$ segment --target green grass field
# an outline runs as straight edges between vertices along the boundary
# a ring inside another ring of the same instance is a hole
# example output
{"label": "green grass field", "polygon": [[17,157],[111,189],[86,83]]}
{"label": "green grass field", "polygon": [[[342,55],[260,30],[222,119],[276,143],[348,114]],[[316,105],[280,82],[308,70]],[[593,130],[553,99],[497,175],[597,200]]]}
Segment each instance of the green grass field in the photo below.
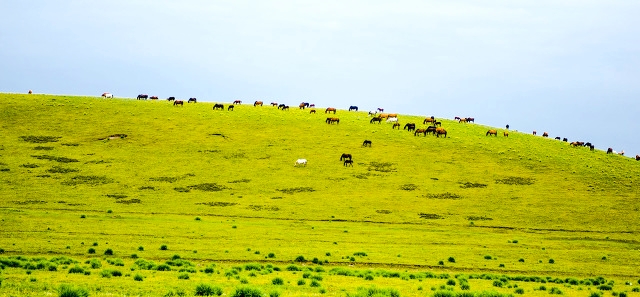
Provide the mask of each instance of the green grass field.
{"label": "green grass field", "polygon": [[[561,294],[571,296],[640,296],[640,161],[515,131],[504,137],[500,128],[497,137],[484,136],[489,127],[439,118],[449,137],[417,136],[405,130],[393,130],[391,123],[370,124],[367,112],[346,112],[347,106],[336,106],[340,124],[325,124],[324,106],[311,115],[308,109],[283,111],[271,106],[237,105],[233,111],[212,110],[212,102],[173,106],[170,102],[49,95],[0,94],[0,205],[0,296],[62,296],[60,286],[68,283],[87,290],[90,296],[194,296],[199,285],[211,286],[232,297],[254,290],[266,296],[421,296],[454,297]],[[420,129],[425,116],[399,116],[400,124],[415,122]],[[345,152],[353,155],[354,167],[344,167],[339,157]],[[300,157],[309,160],[306,167],[293,166]],[[364,139],[372,141],[372,147],[362,147]]]}

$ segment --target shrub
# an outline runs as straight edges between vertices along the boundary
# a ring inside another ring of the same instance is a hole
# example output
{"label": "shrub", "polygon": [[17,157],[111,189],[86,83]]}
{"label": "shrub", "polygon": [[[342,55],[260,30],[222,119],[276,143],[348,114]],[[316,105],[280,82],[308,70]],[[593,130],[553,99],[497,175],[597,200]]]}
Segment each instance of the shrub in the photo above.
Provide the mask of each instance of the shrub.
{"label": "shrub", "polygon": [[274,291],[276,290],[272,291],[269,293],[269,297],[278,297],[282,294],[278,291]]}
{"label": "shrub", "polygon": [[84,273],[84,269],[81,267],[76,265],[76,266],[73,267],[69,269],[69,273]]}
{"label": "shrub", "polygon": [[357,256],[361,256],[363,257],[368,255],[364,252],[356,252],[352,255]]}
{"label": "shrub", "polygon": [[618,297],[627,297],[627,293],[625,292],[620,292],[618,295]]}
{"label": "shrub", "polygon": [[138,251],[144,251],[144,247],[143,246],[139,246],[138,249]]}
{"label": "shrub", "polygon": [[306,258],[305,260],[304,256],[300,255],[301,256],[296,257],[295,261],[298,262],[306,262]]}
{"label": "shrub", "polygon": [[273,253],[269,253],[267,257],[270,258],[275,258],[275,254]]}
{"label": "shrub", "polygon": [[158,265],[156,268],[157,271],[171,271],[171,269],[169,265],[165,264],[160,264],[162,265]]}
{"label": "shrub", "polygon": [[523,263],[526,261],[522,258],[521,257],[518,261],[522,263]]}
{"label": "shrub", "polygon": [[89,248],[88,250],[88,254],[95,254],[95,252],[96,252],[94,248]]}
{"label": "shrub", "polygon": [[113,255],[113,250],[109,248],[105,250],[104,255]]}
{"label": "shrub", "polygon": [[548,263],[549,261],[549,264],[554,264],[555,263],[554,259],[549,259]]}
{"label": "shrub", "polygon": [[455,259],[453,257],[449,257],[448,260],[448,262],[455,263]]}
{"label": "shrub", "polygon": [[208,267],[204,269],[204,272],[208,274],[210,274],[214,273],[214,268],[212,267]]}
{"label": "shrub", "polygon": [[484,258],[484,259],[491,260],[492,258],[493,257],[489,255],[485,255]]}
{"label": "shrub", "polygon": [[95,242],[91,245],[94,246],[98,246],[98,244],[99,243]]}
{"label": "shrub", "polygon": [[550,291],[548,292],[551,294],[556,294],[561,295],[564,293],[561,290],[555,287],[552,287]]}
{"label": "shrub", "polygon": [[517,288],[514,292],[514,293],[519,294],[524,294],[524,289],[522,288]]}
{"label": "shrub", "polygon": [[168,250],[168,249],[167,245],[163,245],[165,244],[161,245],[160,250]]}
{"label": "shrub", "polygon": [[449,279],[446,284],[450,286],[454,286],[456,285],[456,281],[453,279]]}
{"label": "shrub", "polygon": [[295,265],[292,264],[286,267],[287,272],[288,271],[301,271],[301,269]]}
{"label": "shrub", "polygon": [[590,295],[590,297],[602,297],[602,293],[600,292],[592,292]]}
{"label": "shrub", "polygon": [[501,263],[500,265],[499,263],[499,266],[500,268],[504,268],[505,266],[505,265]]}
{"label": "shrub", "polygon": [[304,279],[300,279],[299,281],[298,279],[297,285],[301,286],[306,284],[306,281]]}
{"label": "shrub", "polygon": [[190,278],[188,273],[184,272],[186,273],[182,273],[178,275],[178,279],[183,279],[188,280]]}
{"label": "shrub", "polygon": [[493,282],[493,286],[496,287],[502,288],[504,285],[504,283],[500,280],[494,280]]}
{"label": "shrub", "polygon": [[[399,292],[395,289],[392,288],[384,289],[377,288],[372,286],[372,287],[367,288],[359,287],[357,293],[355,294],[348,294],[348,296],[359,297],[367,297],[371,296],[382,297],[398,297],[400,296]],[[456,296],[452,294],[452,295],[446,297],[452,297]],[[445,296],[438,296],[440,297],[444,297]]]}
{"label": "shrub", "polygon": [[101,260],[96,259],[92,259],[89,263],[92,269],[96,269],[102,267],[102,265],[100,261]]}
{"label": "shrub", "polygon": [[83,219],[86,218],[86,215],[83,214],[79,217]]}
{"label": "shrub", "polygon": [[242,287],[236,288],[236,290],[229,296],[234,297],[262,297],[262,292],[258,289],[253,287],[245,286],[246,287]]}
{"label": "shrub", "polygon": [[284,285],[284,280],[282,278],[278,277],[277,277],[273,279],[272,282],[273,285]]}
{"label": "shrub", "polygon": [[603,284],[603,285],[598,286],[598,289],[604,291],[608,291],[612,290],[612,286]]}
{"label": "shrub", "polygon": [[314,280],[312,280],[310,284],[310,287],[320,287],[320,283],[318,281]]}
{"label": "shrub", "polygon": [[132,254],[131,253],[130,258],[135,259],[139,258],[138,257],[138,255],[136,254]]}
{"label": "shrub", "polygon": [[467,283],[462,284],[461,282],[460,287],[460,289],[463,290],[470,290],[470,285]]}
{"label": "shrub", "polygon": [[133,281],[143,281],[144,277],[142,275],[138,274],[136,274],[133,279],[135,280]]}
{"label": "shrub", "polygon": [[444,262],[443,261],[439,261],[438,264],[438,265],[442,265],[440,266],[444,265]]}
{"label": "shrub", "polygon": [[61,297],[88,297],[89,293],[87,289],[79,287],[75,287],[70,285],[64,284],[62,284],[58,289],[58,296]]}
{"label": "shrub", "polygon": [[207,284],[200,284],[196,286],[195,292],[194,296],[213,296],[217,295],[218,296],[222,295],[223,291],[220,287],[214,286]]}

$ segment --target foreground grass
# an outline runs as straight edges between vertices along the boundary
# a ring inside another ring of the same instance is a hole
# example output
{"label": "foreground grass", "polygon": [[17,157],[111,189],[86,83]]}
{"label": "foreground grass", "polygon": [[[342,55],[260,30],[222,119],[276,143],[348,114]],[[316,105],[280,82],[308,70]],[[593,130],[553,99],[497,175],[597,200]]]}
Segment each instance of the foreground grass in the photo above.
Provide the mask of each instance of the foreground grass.
{"label": "foreground grass", "polygon": [[[253,262],[282,268],[264,275],[243,277],[268,295],[272,276],[279,275],[289,283],[280,290],[288,295],[320,294],[319,287],[297,286],[301,272],[288,272],[283,268],[292,263],[314,268],[322,261],[326,273],[321,285],[327,295],[357,294],[357,287],[373,285],[398,289],[402,296],[424,296],[440,290],[444,279],[374,276],[374,280],[365,280],[367,269],[412,273],[457,274],[521,275],[583,280],[600,276],[614,281],[613,292],[631,292],[640,276],[638,242],[640,164],[636,161],[512,131],[508,137],[484,137],[487,127],[442,120],[449,138],[423,137],[392,129],[390,124],[370,124],[366,113],[339,111],[340,125],[328,125],[320,107],[317,116],[301,110],[280,111],[272,107],[236,106],[235,111],[212,111],[212,104],[201,103],[175,107],[164,101],[108,100],[82,97],[0,94],[6,105],[0,106],[0,122],[4,132],[0,136],[0,247],[6,257],[71,257],[83,267],[85,260],[103,257],[108,248],[125,263],[122,273],[130,276],[105,278],[94,268],[89,275],[67,273],[68,267],[55,272],[6,267],[2,270],[0,292],[9,295],[55,291],[60,283],[84,284],[94,294],[163,295],[181,288],[190,295],[198,282],[212,282],[230,295],[241,279],[224,274],[234,266]],[[136,271],[131,255],[160,263],[177,254],[189,259],[196,267],[187,280],[178,279],[179,271]],[[497,290],[508,295],[519,285],[527,295],[550,294],[544,290],[534,290],[540,283],[493,287],[493,280],[468,279],[473,291]],[[595,286],[557,284],[563,294],[586,296]],[[329,275],[330,268],[352,265],[356,277]],[[346,167],[338,160],[343,152],[353,154],[355,167]],[[423,117],[400,116],[401,123],[416,122],[420,127]],[[292,165],[297,158],[309,159],[308,167],[297,168]],[[209,274],[199,271],[215,263],[217,273]],[[360,146],[365,138],[373,141],[371,149]],[[132,279],[138,272],[145,279],[141,282]],[[301,255],[307,262],[294,262]]]}

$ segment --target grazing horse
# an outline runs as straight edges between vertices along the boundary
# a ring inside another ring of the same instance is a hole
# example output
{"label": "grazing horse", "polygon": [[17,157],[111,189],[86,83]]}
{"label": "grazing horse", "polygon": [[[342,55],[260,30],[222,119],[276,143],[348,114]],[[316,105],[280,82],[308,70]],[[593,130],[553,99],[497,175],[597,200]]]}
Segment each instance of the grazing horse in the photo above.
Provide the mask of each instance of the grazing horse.
{"label": "grazing horse", "polygon": [[441,128],[442,123],[439,121],[437,121],[433,123],[433,126],[440,126]]}
{"label": "grazing horse", "polygon": [[358,107],[356,106],[350,106],[349,109],[349,111],[358,111]]}
{"label": "grazing horse", "polygon": [[174,101],[175,99],[175,97],[171,96],[172,97],[168,97],[167,100],[168,101]]}
{"label": "grazing horse", "polygon": [[327,124],[332,124],[334,123],[339,124],[339,118],[331,117],[332,118],[327,118],[326,121]]}
{"label": "grazing horse", "polygon": [[315,104],[309,104],[308,107],[311,108],[315,107]]}
{"label": "grazing horse", "polygon": [[465,121],[470,122],[474,122],[474,118],[470,117],[469,117],[465,119],[467,120]]}
{"label": "grazing horse", "polygon": [[287,105],[284,104],[280,104],[276,107],[279,109],[283,108],[283,107]]}
{"label": "grazing horse", "polygon": [[352,160],[352,156],[351,154],[343,153],[340,158],[340,161],[346,160],[347,159]]}
{"label": "grazing horse", "polygon": [[29,89],[28,94],[33,94],[33,92],[34,91],[30,90]]}
{"label": "grazing horse", "polygon": [[567,138],[563,138],[562,141],[564,142],[568,142],[568,139]]}
{"label": "grazing horse", "polygon": [[304,102],[299,104],[299,109],[305,109],[305,108],[308,104],[309,103],[305,104]]}
{"label": "grazing horse", "polygon": [[425,138],[426,137],[427,131],[427,129],[416,129],[414,132],[414,136],[416,136],[421,133],[424,134]]}
{"label": "grazing horse", "polygon": [[386,122],[390,123],[391,122],[397,123],[398,122],[398,118],[396,117],[390,117],[388,118],[387,118]]}
{"label": "grazing horse", "polygon": [[368,114],[369,116],[373,115],[374,117],[377,113],[377,111],[369,111]]}
{"label": "grazing horse", "polygon": [[301,166],[305,166],[305,168],[307,164],[307,160],[305,159],[299,159],[294,163],[294,167]]}
{"label": "grazing horse", "polygon": [[391,118],[397,118],[398,116],[398,114],[394,114],[396,113],[392,114],[388,114],[388,117]]}
{"label": "grazing horse", "polygon": [[243,102],[240,100],[236,100],[232,103],[235,104],[240,104]]}
{"label": "grazing horse", "polygon": [[325,111],[325,113],[333,112],[335,115],[336,111],[336,108],[328,107]]}
{"label": "grazing horse", "polygon": [[371,123],[378,122],[378,124],[380,124],[382,120],[382,118],[380,117],[375,117],[371,119],[370,122]]}
{"label": "grazing horse", "polygon": [[607,150],[607,154],[612,154],[614,152],[612,148],[608,148]]}
{"label": "grazing horse", "polygon": [[214,104],[213,109],[214,110],[218,109],[223,110],[224,110],[224,105],[222,104]]}
{"label": "grazing horse", "polygon": [[583,145],[586,147],[590,147],[593,145],[589,142],[587,142]]}
{"label": "grazing horse", "polygon": [[508,137],[509,134],[508,131],[504,131],[503,134],[504,137]]}
{"label": "grazing horse", "polygon": [[146,94],[140,94],[137,96],[137,100],[148,99],[148,95]]}
{"label": "grazing horse", "polygon": [[492,129],[493,130],[489,130],[487,131],[485,136],[488,136],[493,135],[497,137],[497,131]]}
{"label": "grazing horse", "polygon": [[453,118],[455,119],[453,120],[459,120],[457,121],[461,120],[461,118],[457,116]]}
{"label": "grazing horse", "polygon": [[188,103],[194,102],[192,103],[197,103],[197,99],[194,97],[188,99]]}
{"label": "grazing horse", "polygon": [[285,110],[289,110],[289,106],[287,105],[284,106],[280,109],[284,111]]}
{"label": "grazing horse", "polygon": [[384,112],[384,109],[382,108],[377,108],[377,111],[382,112]]}
{"label": "grazing horse", "polygon": [[410,132],[410,131],[415,130],[415,123],[408,123],[404,125],[403,130],[406,129]]}
{"label": "grazing horse", "polygon": [[459,121],[459,123],[466,123],[467,121],[467,119],[465,118],[461,118],[457,121]]}
{"label": "grazing horse", "polygon": [[234,109],[234,105],[229,105],[228,107],[228,111],[233,111]]}
{"label": "grazing horse", "polygon": [[344,166],[349,166],[353,167],[353,161],[351,160],[344,160]]}
{"label": "grazing horse", "polygon": [[183,106],[184,101],[182,100],[175,100],[173,103],[174,106],[181,105],[179,106]]}
{"label": "grazing horse", "polygon": [[109,98],[113,98],[113,94],[106,92],[107,93],[103,93],[102,96],[102,97]]}
{"label": "grazing horse", "polygon": [[548,137],[549,136],[547,132],[543,132],[543,136],[542,134],[543,137]]}
{"label": "grazing horse", "polygon": [[389,117],[389,114],[385,113],[381,113],[378,117],[382,118],[386,118],[385,119]]}
{"label": "grazing horse", "polygon": [[316,114],[316,110],[315,109],[311,109],[313,110],[310,110],[310,115],[311,113]]}
{"label": "grazing horse", "polygon": [[[555,137],[555,140],[561,140],[561,138],[559,137]],[[566,139],[566,138],[565,137],[565,139]]]}
{"label": "grazing horse", "polygon": [[254,103],[254,107],[259,105],[262,106],[263,106],[263,102],[261,101],[255,101]]}
{"label": "grazing horse", "polygon": [[447,131],[445,129],[441,128],[436,128],[436,129],[435,133],[437,137],[440,137],[440,135],[444,135],[444,138],[448,137],[447,136]]}
{"label": "grazing horse", "polygon": [[361,145],[364,147],[368,146],[371,147],[372,143],[370,140],[364,140],[363,144]]}
{"label": "grazing horse", "polygon": [[437,128],[433,126],[430,126],[426,128],[426,134],[431,134],[436,135],[436,130],[440,128]]}
{"label": "grazing horse", "polygon": [[396,122],[395,124],[394,122],[392,129],[395,129],[397,126],[398,129],[398,131],[401,125],[400,123]]}
{"label": "grazing horse", "polygon": [[[275,107],[279,105],[278,104],[277,102],[271,102],[270,104]],[[254,105],[255,107],[255,102]],[[258,102],[257,100],[256,102]]]}
{"label": "grazing horse", "polygon": [[623,149],[622,151],[618,152],[618,155],[624,156],[625,153]]}
{"label": "grazing horse", "polygon": [[534,129],[533,134],[533,135],[537,135],[537,133]]}
{"label": "grazing horse", "polygon": [[640,155],[636,155],[635,159],[637,160],[635,161],[640,161]]}
{"label": "grazing horse", "polygon": [[571,142],[570,145],[574,147],[580,146],[584,146],[584,142],[580,142],[576,141],[575,142]]}
{"label": "grazing horse", "polygon": [[154,100],[158,100],[159,99],[158,96],[152,96],[148,99]]}

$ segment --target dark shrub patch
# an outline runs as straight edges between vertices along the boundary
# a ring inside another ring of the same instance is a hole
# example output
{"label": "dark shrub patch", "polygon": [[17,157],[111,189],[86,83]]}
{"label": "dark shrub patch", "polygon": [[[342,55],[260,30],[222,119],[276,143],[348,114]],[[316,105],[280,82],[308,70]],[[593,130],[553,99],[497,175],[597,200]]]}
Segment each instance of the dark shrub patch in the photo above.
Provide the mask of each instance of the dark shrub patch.
{"label": "dark shrub patch", "polygon": [[73,172],[77,172],[80,170],[70,168],[66,168],[55,166],[47,170],[46,171],[50,173],[59,173],[64,174]]}
{"label": "dark shrub patch", "polygon": [[517,177],[513,176],[514,177],[509,177],[502,179],[497,179],[494,181],[498,184],[515,185],[531,185],[535,183],[535,180],[532,178]]}
{"label": "dark shrub patch", "polygon": [[297,256],[295,260],[297,262],[304,262],[308,261],[303,257],[305,256],[299,255],[301,256]]}
{"label": "dark shrub patch", "polygon": [[368,165],[367,170],[370,171],[375,171],[388,173],[389,172],[394,172],[398,170],[393,166],[394,164],[390,162],[370,162]]}
{"label": "dark shrub patch", "polygon": [[269,253],[267,257],[270,258],[275,258],[275,254],[273,253]]}
{"label": "dark shrub patch", "polygon": [[194,296],[218,296],[222,295],[223,292],[221,288],[207,284],[200,284],[196,286],[195,292]]}
{"label": "dark shrub patch", "polygon": [[75,287],[70,285],[64,284],[62,284],[58,289],[58,296],[61,297],[87,297],[89,296],[89,292],[87,289],[79,287]]}
{"label": "dark shrub patch", "polygon": [[77,266],[75,266],[71,268],[70,268],[68,273],[80,273],[80,274],[84,273],[84,269],[82,267],[75,265]]}
{"label": "dark shrub patch", "polygon": [[140,190],[155,190],[155,187],[151,186],[143,186],[138,188]]}
{"label": "dark shrub patch", "polygon": [[258,289],[253,287],[239,287],[229,296],[234,297],[261,297],[263,296],[262,292]]}
{"label": "dark shrub patch", "polygon": [[450,199],[452,200],[459,199],[463,198],[461,196],[453,193],[445,192],[447,193],[433,194],[427,194],[425,197],[432,199]]}
{"label": "dark shrub patch", "polygon": [[548,292],[551,294],[556,294],[561,295],[564,293],[561,290],[555,287],[552,287],[550,291]]}
{"label": "dark shrub patch", "polygon": [[484,259],[489,260],[493,259],[491,258],[493,257],[489,255],[485,255],[484,258]]}
{"label": "dark shrub patch", "polygon": [[555,260],[553,259],[549,259],[549,263],[552,264],[556,263],[555,262]]}
{"label": "dark shrub patch", "polygon": [[181,178],[177,177],[155,177],[157,178],[152,178],[148,179],[151,181],[166,182],[172,183],[177,181]]}
{"label": "dark shrub patch", "polygon": [[401,190],[409,191],[413,191],[419,188],[418,187],[418,186],[414,184],[405,184],[401,186],[400,187]]}
{"label": "dark shrub patch", "polygon": [[356,252],[352,255],[356,256],[360,256],[363,257],[367,256],[367,253],[363,252]]}
{"label": "dark shrub patch", "polygon": [[169,265],[165,264],[161,264],[156,267],[157,272],[158,271],[171,271],[171,269]]}
{"label": "dark shrub patch", "polygon": [[291,194],[305,192],[312,192],[316,191],[312,188],[310,187],[298,187],[294,188],[282,189],[278,189],[276,190],[287,194]]}
{"label": "dark shrub patch", "polygon": [[174,190],[178,192],[190,192],[190,189],[182,187],[175,187]]}
{"label": "dark shrub patch", "polygon": [[284,285],[284,280],[282,278],[278,277],[277,277],[273,279],[272,282],[273,285]]}
{"label": "dark shrub patch", "polygon": [[252,180],[248,179],[242,179],[238,180],[230,181],[227,183],[248,183]]}
{"label": "dark shrub patch", "polygon": [[513,292],[516,294],[524,294],[524,289],[522,288],[518,288]]}
{"label": "dark shrub patch", "polygon": [[456,258],[450,257],[448,258],[448,262],[455,263],[456,262],[455,259]]}
{"label": "dark shrub patch", "polygon": [[141,203],[141,200],[136,198],[132,199],[124,200],[117,200],[116,203],[127,204],[134,204]]}
{"label": "dark shrub patch", "polygon": [[188,186],[189,189],[204,191],[210,192],[217,191],[221,191],[228,188],[224,186],[216,184],[217,183],[203,183],[201,184]]}
{"label": "dark shrub patch", "polygon": [[104,255],[113,255],[113,250],[109,248],[105,250]]}
{"label": "dark shrub patch", "polygon": [[163,245],[165,244],[161,245],[160,250],[168,250],[168,249],[167,245]]}
{"label": "dark shrub patch", "polygon": [[62,157],[58,157],[46,155],[32,155],[31,157],[42,160],[57,161],[55,162],[66,163],[79,162],[79,160],[70,158]]}
{"label": "dark shrub patch", "polygon": [[225,207],[237,205],[237,203],[227,202],[203,202],[201,203],[196,203],[196,205],[205,205],[219,207]]}
{"label": "dark shrub patch", "polygon": [[33,148],[35,149],[33,150],[53,150],[54,148],[55,147],[43,146],[37,146]]}
{"label": "dark shrub patch", "polygon": [[419,214],[420,218],[427,219],[442,219],[445,218],[441,216],[436,214],[420,213]]}
{"label": "dark shrub patch", "polygon": [[60,145],[64,146],[68,146],[75,147],[81,145],[77,143],[63,143]]}
{"label": "dark shrub patch", "polygon": [[105,176],[75,176],[69,180],[62,183],[63,185],[67,185],[72,186],[83,184],[88,185],[95,185],[108,184],[113,182],[113,180],[108,178]]}
{"label": "dark shrub patch", "polygon": [[89,248],[88,251],[89,254],[95,254],[95,252],[96,252],[94,248]]}
{"label": "dark shrub patch", "polygon": [[467,220],[474,221],[478,221],[493,220],[492,218],[484,216],[469,216],[468,215]]}
{"label": "dark shrub patch", "polygon": [[107,194],[104,196],[111,198],[119,199],[126,198],[129,196],[122,194]]}
{"label": "dark shrub patch", "polygon": [[487,184],[477,183],[465,182],[467,183],[461,183],[461,188],[483,188],[487,187]]}
{"label": "dark shrub patch", "polygon": [[21,139],[26,142],[33,143],[43,143],[54,142],[58,142],[61,137],[57,136],[20,136],[20,140]]}
{"label": "dark shrub patch", "polygon": [[143,281],[144,277],[142,275],[138,274],[137,273],[134,277],[134,281]]}
{"label": "dark shrub patch", "polygon": [[21,167],[28,168],[37,168],[40,166],[36,164],[26,163],[28,164],[22,164]]}

